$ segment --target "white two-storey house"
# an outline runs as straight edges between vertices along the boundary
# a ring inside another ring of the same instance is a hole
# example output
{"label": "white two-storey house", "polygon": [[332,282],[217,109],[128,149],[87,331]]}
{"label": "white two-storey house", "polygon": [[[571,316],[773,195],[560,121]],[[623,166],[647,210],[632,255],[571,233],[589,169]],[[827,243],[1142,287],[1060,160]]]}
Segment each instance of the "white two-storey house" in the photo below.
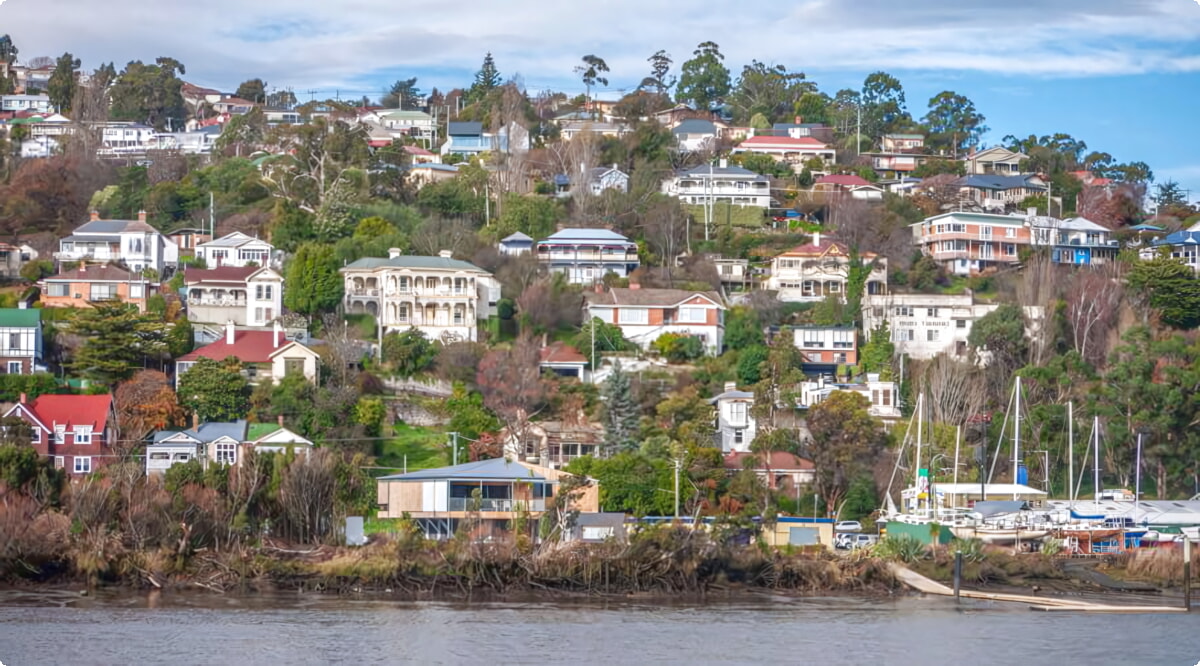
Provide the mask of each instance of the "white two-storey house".
{"label": "white two-storey house", "polygon": [[179,250],[176,244],[147,223],[145,211],[140,212],[137,220],[100,219],[99,214],[93,210],[89,221],[76,229],[69,237],[59,240],[59,251],[53,255],[58,262],[73,262],[86,261],[96,263],[120,262],[135,274],[147,269],[151,269],[161,276],[166,266],[174,266],[178,261]]}
{"label": "white two-storey house", "polygon": [[715,435],[716,443],[723,453],[738,452],[748,452],[756,434],[756,422],[750,411],[754,404],[754,393],[737,390],[736,383],[727,382],[723,393],[712,398],[709,402],[715,406]]}
{"label": "white two-storey house", "polygon": [[252,265],[262,267],[273,265],[274,247],[266,241],[236,231],[216,239],[196,246],[196,256],[201,257],[209,268],[226,267],[244,267]]}
{"label": "white two-storey house", "polygon": [[[769,278],[766,282],[766,289],[776,291],[779,300],[787,302],[802,302],[819,301],[831,295],[844,300],[851,262],[851,252],[844,244],[826,239],[819,233],[813,235],[811,242],[783,253],[772,259]],[[883,294],[887,292],[887,260],[872,253],[862,253],[860,260],[866,265],[873,265],[865,286],[865,295]]]}
{"label": "white two-storey house", "polygon": [[729,166],[725,160],[721,160],[719,166],[703,165],[676,172],[674,176],[663,182],[662,193],[678,198],[683,204],[700,205],[723,203],[741,206],[764,208],[771,207],[770,178],[741,167]]}
{"label": "white two-storey house", "polygon": [[186,287],[188,316],[191,322],[223,325],[231,321],[237,326],[254,328],[269,327],[282,312],[283,277],[271,268],[250,266],[242,267],[223,266],[218,268],[204,269],[189,268],[185,271],[184,282]]}

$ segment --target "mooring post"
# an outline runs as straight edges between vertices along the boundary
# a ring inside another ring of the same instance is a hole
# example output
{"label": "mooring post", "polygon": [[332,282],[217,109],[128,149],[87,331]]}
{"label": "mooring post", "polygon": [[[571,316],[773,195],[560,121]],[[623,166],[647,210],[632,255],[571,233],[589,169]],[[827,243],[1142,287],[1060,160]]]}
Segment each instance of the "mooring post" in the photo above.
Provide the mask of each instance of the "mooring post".
{"label": "mooring post", "polygon": [[1183,551],[1183,556],[1184,560],[1183,567],[1183,580],[1184,602],[1185,609],[1190,612],[1192,607],[1191,600],[1191,539],[1185,536]]}
{"label": "mooring post", "polygon": [[962,571],[962,551],[956,551],[955,554],[953,578],[953,583],[954,595],[956,603],[960,603],[960,590]]}

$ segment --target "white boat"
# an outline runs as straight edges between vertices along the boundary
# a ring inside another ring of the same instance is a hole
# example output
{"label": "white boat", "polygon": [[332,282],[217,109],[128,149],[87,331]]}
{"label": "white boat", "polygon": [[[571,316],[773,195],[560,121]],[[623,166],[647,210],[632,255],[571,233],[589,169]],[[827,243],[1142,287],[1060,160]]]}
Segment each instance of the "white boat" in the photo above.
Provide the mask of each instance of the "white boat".
{"label": "white boat", "polygon": [[986,544],[997,545],[1009,545],[1024,542],[1041,540],[1049,534],[1048,530],[1039,529],[1019,528],[956,526],[951,528],[953,534],[960,539],[978,539]]}

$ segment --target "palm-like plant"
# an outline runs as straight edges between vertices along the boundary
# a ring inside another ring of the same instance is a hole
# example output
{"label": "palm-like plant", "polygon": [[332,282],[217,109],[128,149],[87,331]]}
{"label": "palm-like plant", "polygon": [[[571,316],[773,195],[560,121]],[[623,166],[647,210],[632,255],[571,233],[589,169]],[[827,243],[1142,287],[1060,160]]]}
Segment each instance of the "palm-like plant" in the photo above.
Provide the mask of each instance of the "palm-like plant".
{"label": "palm-like plant", "polygon": [[608,85],[608,79],[602,75],[610,71],[609,67],[603,59],[597,56],[589,54],[582,57],[582,64],[575,68],[576,73],[580,74],[586,89],[586,99],[590,102],[590,91],[591,87],[598,83],[604,85]]}

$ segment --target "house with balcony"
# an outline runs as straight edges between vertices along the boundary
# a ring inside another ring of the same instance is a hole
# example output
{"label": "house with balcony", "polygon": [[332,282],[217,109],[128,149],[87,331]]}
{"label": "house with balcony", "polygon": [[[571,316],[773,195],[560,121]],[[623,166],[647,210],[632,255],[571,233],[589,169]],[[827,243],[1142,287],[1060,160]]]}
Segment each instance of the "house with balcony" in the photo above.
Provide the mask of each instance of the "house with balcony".
{"label": "house with balcony", "polygon": [[795,116],[792,122],[778,122],[773,124],[771,129],[766,131],[755,130],[755,134],[796,138],[812,138],[827,144],[832,143],[835,138],[834,129],[822,123],[804,123],[802,116]]}
{"label": "house with balcony", "polygon": [[1113,238],[1110,230],[1085,218],[1079,217],[1064,219],[1035,215],[1028,218],[1033,247],[1051,247],[1051,258],[1054,263],[1085,266],[1098,265],[1115,259],[1119,250],[1119,241]]}
{"label": "house with balcony", "polygon": [[[808,302],[819,301],[831,295],[844,299],[851,261],[850,250],[842,243],[822,238],[822,234],[815,233],[810,243],[800,246],[774,257],[771,262],[770,275],[765,284],[766,289],[776,291],[778,299],[785,302]],[[860,260],[866,265],[872,265],[865,287],[865,294],[887,294],[887,260],[872,253],[862,253]]]}
{"label": "house with balcony", "polygon": [[367,313],[377,317],[386,332],[400,332],[414,327],[431,340],[452,341],[457,340],[476,341],[478,337],[478,321],[494,316],[500,296],[500,284],[493,275],[467,262],[453,259],[449,251],[443,251],[436,257],[403,255],[399,249],[391,249],[388,258],[362,258],[340,269],[344,280],[345,311],[351,313]]}
{"label": "house with balcony", "polygon": [[590,285],[601,281],[605,275],[612,273],[619,277],[628,277],[640,264],[637,245],[626,237],[610,230],[599,228],[570,228],[563,229],[536,243],[536,255],[540,266],[546,271],[565,275],[568,283]]}
{"label": "house with balcony", "polygon": [[968,353],[968,338],[974,322],[997,308],[998,304],[976,302],[971,294],[956,295],[940,294],[890,294],[864,298],[862,308],[863,331],[868,340],[886,323],[897,355],[908,355],[911,359],[926,360],[944,353],[962,357]]}
{"label": "house with balcony", "polygon": [[145,211],[139,212],[137,220],[100,219],[99,214],[93,211],[88,222],[75,229],[69,237],[59,240],[59,251],[53,255],[57,262],[78,262],[85,261],[99,263],[120,262],[136,274],[149,269],[161,276],[166,268],[178,263],[179,250],[176,244],[147,223]]}
{"label": "house with balcony", "polygon": [[923,152],[924,148],[925,137],[923,134],[903,133],[884,134],[881,139],[881,149],[883,153],[898,154],[911,154]]}
{"label": "house with balcony", "polygon": [[922,251],[956,275],[970,275],[994,270],[1019,263],[1019,249],[1030,247],[1032,238],[1026,216],[963,212],[951,212],[928,218],[912,225],[914,241]]}
{"label": "house with balcony", "polygon": [[865,397],[869,402],[868,413],[889,425],[897,422],[902,416],[900,407],[898,382],[890,380],[883,380],[879,374],[873,373],[867,375],[864,381],[849,383],[827,382],[823,376],[813,381],[805,381],[800,384],[797,402],[799,407],[806,409],[813,407],[826,399],[835,391],[847,391],[857,393]]}
{"label": "house with balcony", "polygon": [[722,393],[710,399],[709,403],[713,405],[715,410],[715,445],[725,454],[733,452],[749,452],[751,444],[756,436],[756,422],[751,413],[754,403],[754,392],[738,390],[735,382],[727,382]]}
{"label": "house with balcony", "polygon": [[254,328],[270,326],[282,313],[283,276],[271,268],[225,266],[211,269],[186,268],[184,275],[188,319],[193,322],[222,325],[231,321],[237,326]]}
{"label": "house with balcony", "polygon": [[113,265],[88,265],[82,262],[77,268],[57,273],[38,282],[41,293],[40,300],[44,307],[63,307],[82,308],[91,307],[91,303],[117,300],[136,305],[140,311],[145,311],[148,297],[154,293],[157,285],[141,275]]}
{"label": "house with balcony", "polygon": [[440,148],[440,154],[444,159],[447,155],[454,154],[467,159],[485,152],[523,152],[529,149],[529,132],[515,123],[503,127],[497,132],[485,132],[481,122],[449,122],[447,130],[447,139]]}
{"label": "house with balcony", "polygon": [[219,114],[228,114],[232,116],[244,115],[254,110],[259,105],[254,101],[248,100],[241,98],[230,96],[222,99],[216,102],[212,103],[213,110]]}
{"label": "house with balcony", "polygon": [[235,231],[222,237],[198,245],[195,249],[196,255],[204,260],[206,265],[211,268],[256,266],[261,267],[276,265],[274,247],[266,241]]}
{"label": "house with balcony", "polygon": [[1048,194],[1048,185],[1038,175],[1007,175],[988,174],[984,175],[968,175],[957,181],[960,201],[972,204],[986,211],[1001,213],[1016,207],[1028,197]]}
{"label": "house with balcony", "polygon": [[601,137],[620,138],[633,133],[634,129],[630,126],[621,122],[609,122],[587,119],[580,121],[568,121],[561,124],[560,129],[560,136],[563,141],[571,141],[582,135]]}
{"label": "house with balcony", "polygon": [[643,289],[636,283],[627,288],[598,289],[584,293],[585,322],[595,318],[620,328],[625,339],[648,350],[659,337],[667,333],[699,337],[709,355],[721,354],[724,338],[724,323],[725,307],[716,293],[673,289]]}
{"label": "house with balcony", "polygon": [[771,204],[770,178],[738,166],[729,166],[726,160],[721,159],[718,166],[703,165],[679,171],[662,183],[662,193],[678,198],[683,204],[700,205],[721,203],[767,209]]}
{"label": "house with balcony", "polygon": [[857,328],[850,326],[846,327],[836,326],[798,326],[791,329],[793,337],[793,344],[803,357],[803,369],[806,374],[835,374],[839,366],[855,366],[858,361],[857,338]]}
{"label": "house with balcony", "polygon": [[748,259],[728,258],[717,255],[710,255],[709,259],[715,267],[722,286],[737,291],[748,290],[753,283],[753,275]]}
{"label": "house with balcony", "polygon": [[805,163],[815,158],[819,159],[826,164],[833,164],[836,160],[836,150],[825,143],[810,136],[799,137],[759,135],[745,139],[731,150],[735,153],[751,153],[769,155],[777,161],[790,165],[797,174],[803,171]]}
{"label": "house with balcony", "polygon": [[243,373],[251,385],[266,381],[280,382],[286,376],[302,376],[310,383],[317,383],[320,361],[320,355],[296,340],[289,340],[277,321],[272,330],[256,330],[238,329],[231,323],[226,323],[224,336],[215,342],[201,347],[175,360],[176,386],[183,375],[203,357],[219,362],[231,357],[236,358],[241,364]]}
{"label": "house with balcony", "polygon": [[1028,159],[1027,155],[998,146],[978,151],[974,151],[963,158],[967,175],[983,175],[987,174],[1006,175],[1017,175],[1022,173],[1021,163]]}
{"label": "house with balcony", "polygon": [[393,138],[410,137],[423,141],[426,146],[431,146],[436,136],[437,126],[435,119],[428,113],[417,110],[381,109],[369,112],[365,117],[384,129],[388,130]]}
{"label": "house with balcony", "polygon": [[42,395],[30,402],[23,393],[19,401],[4,413],[5,418],[18,417],[31,427],[31,443],[38,454],[52,460],[55,468],[65,470],[68,475],[75,476],[87,475],[118,459],[113,449],[115,421],[112,394],[94,395]]}
{"label": "house with balcony", "polygon": [[16,112],[29,111],[41,114],[48,114],[54,112],[55,108],[48,95],[40,94],[11,94],[9,95],[0,95],[0,111]]}
{"label": "house with balcony", "polygon": [[[469,536],[473,539],[502,538],[511,534],[510,529],[518,517],[523,517],[530,530],[535,530],[541,517],[552,507],[562,481],[571,476],[565,472],[523,462],[497,458],[452,466],[384,476],[377,479],[378,518],[411,518],[422,531],[426,538],[444,540],[453,536],[463,521],[473,520],[474,531]],[[597,513],[599,509],[598,486],[593,482],[571,497],[569,506],[583,513]]]}
{"label": "house with balcony", "polygon": [[30,374],[47,370],[43,360],[43,329],[40,309],[32,308],[0,308],[0,374]]}
{"label": "house with balcony", "polygon": [[504,444],[504,451],[507,458],[555,469],[561,469],[577,458],[585,456],[603,457],[605,453],[603,445],[605,433],[604,425],[581,418],[573,420],[543,421],[527,423],[521,436],[506,429],[501,431],[499,438]]}

